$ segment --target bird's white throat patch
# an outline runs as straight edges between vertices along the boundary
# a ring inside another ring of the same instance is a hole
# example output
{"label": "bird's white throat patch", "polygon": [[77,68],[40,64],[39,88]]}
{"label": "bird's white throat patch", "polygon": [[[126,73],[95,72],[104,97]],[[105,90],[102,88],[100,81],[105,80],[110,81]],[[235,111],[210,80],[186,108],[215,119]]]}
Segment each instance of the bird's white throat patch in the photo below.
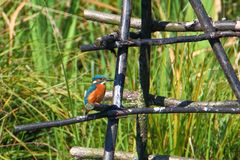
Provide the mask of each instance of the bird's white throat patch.
{"label": "bird's white throat patch", "polygon": [[95,84],[99,83],[97,84],[105,84],[107,82],[104,80],[100,82],[98,81],[100,80],[95,80],[91,83]]}

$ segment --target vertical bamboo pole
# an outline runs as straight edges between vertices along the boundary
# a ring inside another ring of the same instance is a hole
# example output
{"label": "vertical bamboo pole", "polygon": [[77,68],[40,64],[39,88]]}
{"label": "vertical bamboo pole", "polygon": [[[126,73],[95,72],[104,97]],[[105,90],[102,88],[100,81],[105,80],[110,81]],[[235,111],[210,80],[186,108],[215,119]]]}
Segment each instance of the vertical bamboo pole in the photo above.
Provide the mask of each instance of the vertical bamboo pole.
{"label": "vertical bamboo pole", "polygon": [[[116,66],[115,77],[114,85],[113,100],[113,104],[120,108],[122,105],[122,101],[124,85],[126,72],[127,62],[128,47],[123,47],[118,49],[118,54]],[[118,119],[110,118],[108,119],[108,123],[105,141],[104,158],[104,160],[113,160],[114,158],[115,145],[117,136],[118,124]],[[120,35],[120,39],[123,40],[128,40],[129,34],[130,25],[131,11],[131,0],[122,0],[122,11],[121,16]]]}
{"label": "vertical bamboo pole", "polygon": [[[141,95],[139,96],[138,105],[139,108],[147,107],[148,106],[149,86],[150,64],[149,66],[150,56],[150,45],[143,45],[140,47],[139,66],[139,75],[141,90]],[[147,159],[148,156],[146,148],[147,144],[147,131],[148,125],[147,127],[148,120],[148,116],[145,114],[141,115],[137,115],[136,126],[137,133],[136,140],[137,151],[138,155],[138,159],[141,160]],[[151,12],[151,0],[142,0],[141,3],[141,39],[144,39],[151,38],[152,23]]]}
{"label": "vertical bamboo pole", "polygon": [[[209,42],[218,60],[231,87],[234,93],[238,100],[240,100],[240,83],[234,71],[232,66],[229,61],[227,57],[223,47],[218,37],[214,39],[210,39]],[[189,0],[197,16],[199,21],[203,28],[205,33],[208,33],[215,32],[215,29],[212,24],[211,21],[206,12],[203,5],[200,0]]]}

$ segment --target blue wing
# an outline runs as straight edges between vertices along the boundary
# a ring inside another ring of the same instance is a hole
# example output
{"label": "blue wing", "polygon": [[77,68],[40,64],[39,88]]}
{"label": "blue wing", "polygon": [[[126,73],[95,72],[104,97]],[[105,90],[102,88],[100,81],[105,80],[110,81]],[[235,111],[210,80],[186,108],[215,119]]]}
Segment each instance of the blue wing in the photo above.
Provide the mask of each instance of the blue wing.
{"label": "blue wing", "polygon": [[91,93],[96,89],[96,85],[94,84],[92,84],[88,89],[84,97],[84,104],[86,105],[88,102],[88,97],[90,94]]}

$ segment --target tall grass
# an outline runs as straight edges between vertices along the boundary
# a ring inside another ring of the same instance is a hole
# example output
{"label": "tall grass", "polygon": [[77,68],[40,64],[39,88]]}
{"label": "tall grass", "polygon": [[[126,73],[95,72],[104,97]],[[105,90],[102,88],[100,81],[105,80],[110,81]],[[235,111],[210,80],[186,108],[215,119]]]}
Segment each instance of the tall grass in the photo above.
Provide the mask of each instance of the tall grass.
{"label": "tall grass", "polygon": [[[115,1],[104,0],[100,1],[87,0],[77,1],[55,1],[33,0],[27,2],[16,17],[13,38],[9,39],[11,18],[22,1],[4,1],[0,3],[0,7],[2,15],[0,22],[1,29],[0,34],[0,106],[0,159],[70,159],[69,150],[71,146],[79,146],[103,148],[107,121],[105,119],[56,128],[33,132],[26,132],[15,135],[12,128],[16,125],[44,121],[64,119],[83,114],[83,99],[84,91],[90,84],[92,74],[103,74],[109,77],[114,77],[115,63],[116,59],[114,55],[106,51],[100,51],[83,53],[79,52],[79,45],[93,43],[96,38],[100,36],[118,29],[118,27],[86,21],[82,15],[83,9],[94,9],[114,13],[120,13],[121,0]],[[207,42],[199,42],[152,47],[151,58],[151,75],[150,92],[154,94],[172,97],[180,99],[190,99],[200,101],[209,101],[235,99],[233,94],[216,59]],[[204,159],[236,159],[240,156],[239,141],[240,132],[239,117],[235,115],[213,114],[167,114],[163,115],[149,115],[148,152],[156,154],[167,154]],[[156,19],[176,21],[190,21],[196,18],[187,0],[167,1],[153,0],[153,17]],[[116,150],[135,152],[135,117],[129,117],[120,120]],[[138,77],[138,48],[131,48],[129,52],[125,90],[137,90],[139,84]],[[222,39],[228,56],[239,77],[239,40],[232,38]],[[229,6],[231,1],[224,1],[225,6],[223,9],[224,17],[235,18],[240,12]],[[211,17],[217,17],[216,12],[213,8],[215,1],[202,0]],[[164,37],[186,35],[192,33],[154,33],[152,37]],[[133,16],[140,17],[140,1],[133,1]],[[239,6],[237,1],[231,0],[232,4]],[[111,89],[113,84],[108,84],[107,89]],[[7,56],[12,50],[12,57]],[[8,64],[10,58],[12,63]]]}

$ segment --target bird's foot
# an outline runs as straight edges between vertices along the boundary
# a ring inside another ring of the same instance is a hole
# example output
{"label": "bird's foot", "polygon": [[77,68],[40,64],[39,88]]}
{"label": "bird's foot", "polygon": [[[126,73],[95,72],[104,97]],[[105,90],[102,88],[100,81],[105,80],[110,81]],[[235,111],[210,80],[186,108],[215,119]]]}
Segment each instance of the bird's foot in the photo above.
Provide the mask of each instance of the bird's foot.
{"label": "bird's foot", "polygon": [[94,104],[87,103],[85,106],[85,111],[86,109],[89,113],[89,111],[94,109]]}

